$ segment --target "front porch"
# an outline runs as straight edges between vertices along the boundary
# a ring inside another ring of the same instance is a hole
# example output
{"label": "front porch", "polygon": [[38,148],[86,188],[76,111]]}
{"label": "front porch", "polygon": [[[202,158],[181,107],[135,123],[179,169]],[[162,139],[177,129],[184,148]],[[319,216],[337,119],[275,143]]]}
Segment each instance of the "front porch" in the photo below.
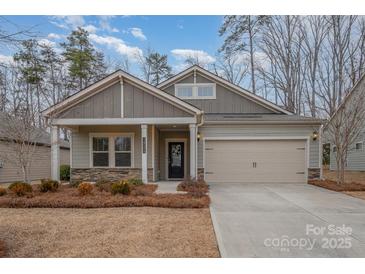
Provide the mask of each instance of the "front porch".
{"label": "front porch", "polygon": [[106,119],[101,123],[85,124],[85,119],[79,124],[70,124],[60,120],[53,121],[52,132],[52,151],[51,155],[52,171],[52,179],[59,180],[59,128],[63,127],[71,130],[71,151],[70,155],[71,175],[71,181],[90,181],[94,182],[101,178],[113,181],[131,178],[141,178],[144,183],[163,181],[181,181],[184,177],[197,177],[197,124],[191,122],[189,118],[184,121],[178,119],[167,122],[131,124],[105,124]]}

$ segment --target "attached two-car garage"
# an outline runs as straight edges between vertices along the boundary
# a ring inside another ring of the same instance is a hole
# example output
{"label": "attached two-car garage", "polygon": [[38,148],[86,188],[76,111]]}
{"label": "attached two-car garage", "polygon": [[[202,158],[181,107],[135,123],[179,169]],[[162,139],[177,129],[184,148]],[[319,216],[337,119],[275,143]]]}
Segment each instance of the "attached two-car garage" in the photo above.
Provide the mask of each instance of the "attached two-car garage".
{"label": "attached two-car garage", "polygon": [[305,183],[307,179],[306,172],[307,166],[306,139],[296,140],[234,140],[226,140],[205,140],[204,158],[205,160],[205,178],[207,182],[246,182],[269,183]]}

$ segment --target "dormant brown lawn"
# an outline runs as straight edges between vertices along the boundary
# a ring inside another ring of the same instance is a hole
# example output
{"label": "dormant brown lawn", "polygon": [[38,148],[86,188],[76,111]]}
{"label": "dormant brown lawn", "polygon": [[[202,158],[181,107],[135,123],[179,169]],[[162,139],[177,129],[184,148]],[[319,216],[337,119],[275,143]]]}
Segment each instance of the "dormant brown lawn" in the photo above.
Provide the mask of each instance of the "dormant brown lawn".
{"label": "dormant brown lawn", "polygon": [[178,209],[141,207],[137,208],[64,209],[58,208],[40,208],[20,209],[0,208],[0,240],[5,241],[7,252],[6,257],[218,257],[219,253],[211,221],[209,209]]}

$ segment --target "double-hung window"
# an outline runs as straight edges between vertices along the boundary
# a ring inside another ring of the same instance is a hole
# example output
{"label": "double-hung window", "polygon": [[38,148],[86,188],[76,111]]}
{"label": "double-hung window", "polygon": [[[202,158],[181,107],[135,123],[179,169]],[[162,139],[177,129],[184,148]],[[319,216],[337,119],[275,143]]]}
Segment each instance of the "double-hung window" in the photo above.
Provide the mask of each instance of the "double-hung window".
{"label": "double-hung window", "polygon": [[182,99],[215,99],[216,97],[216,84],[214,83],[197,83],[195,84],[191,83],[187,84],[183,83],[185,84],[175,84],[175,96]]}
{"label": "double-hung window", "polygon": [[93,166],[96,167],[108,167],[109,165],[109,138],[107,137],[93,137],[93,152],[92,150],[93,155],[92,160],[93,158]]}
{"label": "double-hung window", "polygon": [[115,166],[118,167],[131,167],[132,155],[131,141],[131,137],[129,136],[118,136],[114,138],[115,152]]}
{"label": "double-hung window", "polygon": [[92,167],[115,167],[120,168],[129,167],[133,167],[133,133],[90,133],[91,149],[91,155],[90,159]]}

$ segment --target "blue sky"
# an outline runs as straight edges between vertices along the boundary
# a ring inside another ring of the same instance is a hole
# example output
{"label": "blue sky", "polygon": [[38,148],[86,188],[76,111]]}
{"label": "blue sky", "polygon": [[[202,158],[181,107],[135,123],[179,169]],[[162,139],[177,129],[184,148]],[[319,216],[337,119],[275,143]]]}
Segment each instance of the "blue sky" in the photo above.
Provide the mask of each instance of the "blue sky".
{"label": "blue sky", "polygon": [[[151,48],[163,54],[168,54],[169,63],[172,65],[175,71],[183,69],[183,60],[191,55],[198,56],[200,60],[204,60],[208,63],[213,62],[215,54],[222,43],[222,39],[217,33],[223,19],[223,16],[110,16],[6,16],[6,18],[19,27],[24,27],[35,26],[32,30],[46,43],[51,43],[57,46],[76,26],[81,26],[89,30],[91,39],[93,43],[99,50],[103,51],[107,58],[116,59],[121,59],[127,56],[133,61],[134,56],[140,52],[145,52],[146,48]],[[12,54],[13,49],[1,48],[0,55],[3,59]],[[9,31],[15,27],[8,23],[7,27]]]}

